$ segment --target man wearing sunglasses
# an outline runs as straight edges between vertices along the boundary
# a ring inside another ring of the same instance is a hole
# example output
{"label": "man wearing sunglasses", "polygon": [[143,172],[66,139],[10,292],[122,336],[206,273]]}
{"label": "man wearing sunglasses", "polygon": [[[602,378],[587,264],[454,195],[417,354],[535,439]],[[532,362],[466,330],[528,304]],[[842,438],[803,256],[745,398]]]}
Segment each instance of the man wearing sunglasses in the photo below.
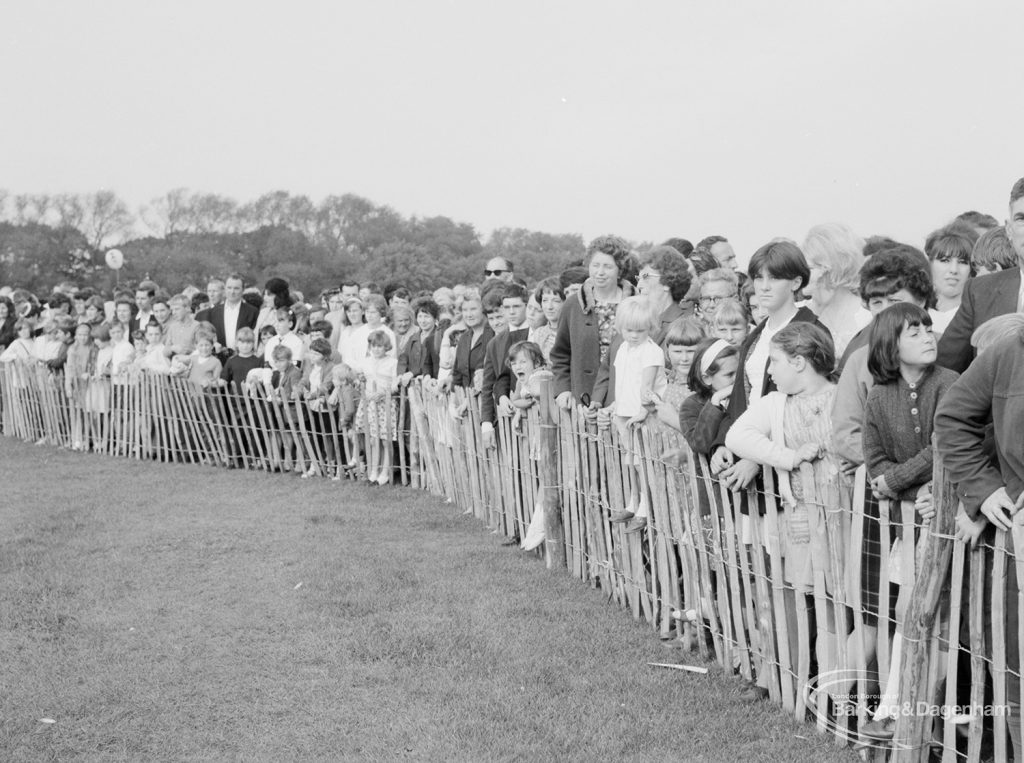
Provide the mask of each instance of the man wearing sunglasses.
{"label": "man wearing sunglasses", "polygon": [[485,266],[483,274],[485,280],[496,279],[502,280],[506,282],[511,282],[514,276],[514,267],[512,262],[502,257],[490,258]]}

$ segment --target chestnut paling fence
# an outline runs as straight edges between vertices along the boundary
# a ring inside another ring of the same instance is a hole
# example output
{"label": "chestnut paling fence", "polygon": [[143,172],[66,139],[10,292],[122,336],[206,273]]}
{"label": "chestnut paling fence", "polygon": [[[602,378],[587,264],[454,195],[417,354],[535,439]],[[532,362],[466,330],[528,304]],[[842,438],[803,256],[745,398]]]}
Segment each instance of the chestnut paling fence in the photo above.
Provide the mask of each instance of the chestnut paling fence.
{"label": "chestnut paling fence", "polygon": [[[1010,533],[992,531],[973,549],[953,539],[956,495],[937,466],[934,480],[935,518],[922,523],[910,504],[875,503],[866,492],[863,469],[851,477],[806,463],[788,477],[800,501],[781,500],[773,471],[765,470],[761,487],[740,495],[709,477],[706,461],[693,455],[676,432],[650,421],[623,439],[615,429],[600,429],[577,412],[557,409],[548,389],[519,425],[501,418],[495,449],[484,447],[475,395],[461,390],[442,396],[431,385],[412,384],[385,415],[398,417],[393,466],[400,482],[443,496],[509,537],[525,537],[532,522],[545,530],[541,553],[550,567],[565,568],[668,638],[765,688],[771,700],[798,718],[811,721],[842,744],[865,742],[857,730],[868,721],[886,685],[897,713],[892,741],[868,740],[864,755],[919,761],[936,751],[946,760],[1009,759],[1008,724],[1020,724],[1019,713],[1009,718],[1003,709],[1020,701],[1020,644],[1014,611],[1024,608],[1024,595],[1006,588],[1006,572],[1024,573],[1012,550],[1024,540],[1024,512]],[[259,385],[252,389],[197,388],[182,379],[144,373],[111,378],[66,380],[38,364],[2,363],[0,394],[3,434],[33,442],[135,458],[360,479],[358,436],[341,425],[338,409],[327,405],[312,416],[306,400],[287,400]],[[630,534],[609,519],[610,511],[623,508],[635,478],[650,510],[646,529]],[[468,412],[459,419],[452,411],[468,401]]]}

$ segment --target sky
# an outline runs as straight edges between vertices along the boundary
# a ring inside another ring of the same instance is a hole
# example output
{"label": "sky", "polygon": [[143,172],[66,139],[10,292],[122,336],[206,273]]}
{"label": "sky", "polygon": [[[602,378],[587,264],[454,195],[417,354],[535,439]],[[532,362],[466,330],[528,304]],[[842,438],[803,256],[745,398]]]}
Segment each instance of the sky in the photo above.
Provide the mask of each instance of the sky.
{"label": "sky", "polygon": [[500,226],[593,236],[613,232],[639,242],[720,234],[732,239],[742,260],[776,235],[802,240],[812,224],[843,220],[863,235],[886,234],[919,246],[927,233],[968,208],[1004,218],[1010,186],[1024,172],[1019,65],[1012,60],[1024,22],[1024,4],[993,2],[863,2],[732,0],[728,2],[473,1],[193,2],[95,2],[7,3],[0,26],[3,114],[0,118],[0,187],[12,193],[114,191],[135,207],[177,187],[227,195],[243,202],[278,188],[319,200],[330,194],[356,193],[407,215],[442,215],[473,224],[483,235]]}

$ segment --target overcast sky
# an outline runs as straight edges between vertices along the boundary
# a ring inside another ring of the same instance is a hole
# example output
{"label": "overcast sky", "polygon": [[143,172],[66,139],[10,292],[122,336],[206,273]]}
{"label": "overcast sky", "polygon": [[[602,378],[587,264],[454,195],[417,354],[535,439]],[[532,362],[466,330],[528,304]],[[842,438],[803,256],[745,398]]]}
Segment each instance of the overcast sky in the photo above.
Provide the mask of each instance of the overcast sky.
{"label": "overcast sky", "polygon": [[502,3],[471,0],[399,2],[96,2],[8,2],[0,26],[3,114],[0,118],[0,186],[12,192],[88,191],[110,187],[135,206],[175,187],[222,193],[244,201],[276,188],[320,198],[331,193],[355,192],[407,215],[446,215],[487,232],[501,225],[592,236],[611,231],[639,241],[724,233],[744,258],[774,235],[801,239],[812,224],[842,219],[864,234],[885,233],[919,245],[928,231],[965,209],[977,208],[1004,219],[1009,186],[1024,172],[1019,51],[1024,3],[944,2],[612,2],[589,0]]}

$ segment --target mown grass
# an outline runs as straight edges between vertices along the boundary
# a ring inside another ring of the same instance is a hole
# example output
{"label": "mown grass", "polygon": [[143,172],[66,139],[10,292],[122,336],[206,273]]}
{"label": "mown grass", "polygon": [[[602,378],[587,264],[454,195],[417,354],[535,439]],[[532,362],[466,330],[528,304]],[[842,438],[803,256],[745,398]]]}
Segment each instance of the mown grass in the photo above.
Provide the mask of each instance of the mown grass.
{"label": "mown grass", "polygon": [[810,760],[854,758],[770,705],[745,706],[738,699],[738,682],[712,665],[708,676],[648,668],[645,662],[697,658],[664,648],[652,633],[586,585],[546,569],[536,558],[502,546],[477,523],[431,496],[408,489],[367,487],[190,466],[169,466],[38,448],[0,438],[3,491],[0,525],[0,760],[538,760]]}

